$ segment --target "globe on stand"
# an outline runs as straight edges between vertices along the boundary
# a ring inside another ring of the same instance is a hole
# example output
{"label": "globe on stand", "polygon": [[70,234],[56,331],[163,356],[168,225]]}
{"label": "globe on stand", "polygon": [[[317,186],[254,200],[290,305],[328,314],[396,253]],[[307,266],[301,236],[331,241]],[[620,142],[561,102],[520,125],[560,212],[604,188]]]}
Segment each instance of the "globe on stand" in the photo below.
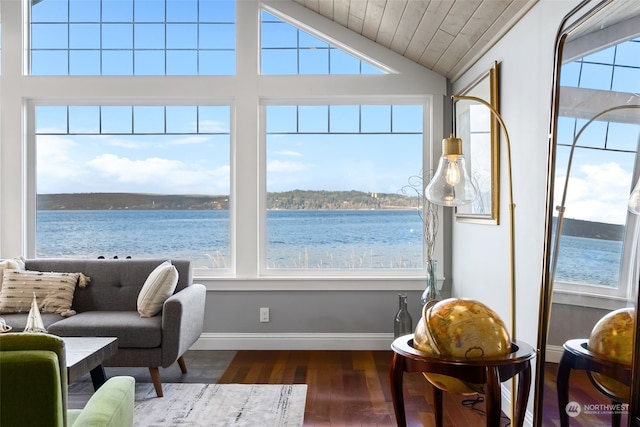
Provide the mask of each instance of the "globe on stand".
{"label": "globe on stand", "polygon": [[[623,308],[611,312],[601,318],[593,328],[588,341],[588,348],[591,352],[595,353],[604,359],[621,363],[630,366],[632,361],[633,343],[635,319],[635,310],[632,308]],[[591,373],[593,380],[610,394],[618,397],[628,402],[629,394],[629,387],[622,383],[607,376],[597,373]]]}
{"label": "globe on stand", "polygon": [[[501,356],[511,353],[511,341],[505,324],[495,312],[481,302],[471,299],[449,298],[432,305],[424,305],[422,316],[416,327],[414,335],[414,344],[415,348],[435,357],[463,360],[488,358]],[[482,392],[483,384],[473,384],[445,375],[429,373],[423,373],[426,379],[435,386],[444,391],[462,394],[469,394]]]}

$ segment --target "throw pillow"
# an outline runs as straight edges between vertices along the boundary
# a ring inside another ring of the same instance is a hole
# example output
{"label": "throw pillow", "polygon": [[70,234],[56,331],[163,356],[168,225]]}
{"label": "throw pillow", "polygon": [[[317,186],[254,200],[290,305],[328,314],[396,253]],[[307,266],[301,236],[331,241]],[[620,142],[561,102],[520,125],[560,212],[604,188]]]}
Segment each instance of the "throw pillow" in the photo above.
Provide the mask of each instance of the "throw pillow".
{"label": "throw pillow", "polygon": [[0,314],[26,312],[31,309],[31,304],[34,293],[40,310],[45,313],[56,313],[68,318],[76,313],[71,307],[76,286],[85,287],[90,279],[81,273],[42,272],[25,270],[4,269],[2,287],[0,291]]}
{"label": "throw pillow", "polygon": [[162,309],[164,302],[174,293],[178,280],[178,271],[170,261],[165,261],[153,270],[146,279],[137,299],[137,307],[140,317],[151,317],[159,313]]}
{"label": "throw pillow", "polygon": [[7,259],[0,261],[0,287],[2,283],[2,278],[4,274],[4,270],[6,269],[25,270],[24,258],[20,257],[18,257],[11,259]]}

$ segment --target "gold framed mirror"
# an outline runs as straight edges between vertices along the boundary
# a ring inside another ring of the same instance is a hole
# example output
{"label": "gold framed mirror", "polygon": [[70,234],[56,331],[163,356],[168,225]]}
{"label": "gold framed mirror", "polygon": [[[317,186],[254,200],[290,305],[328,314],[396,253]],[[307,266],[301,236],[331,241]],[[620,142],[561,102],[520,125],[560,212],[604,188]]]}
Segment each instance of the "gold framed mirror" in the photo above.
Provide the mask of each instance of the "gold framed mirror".
{"label": "gold framed mirror", "polygon": [[[499,221],[499,156],[500,146],[499,125],[497,120],[486,106],[474,101],[464,99],[453,101],[453,112],[455,131],[457,136],[462,139],[468,173],[478,193],[474,201],[470,204],[456,207],[455,216],[458,221],[493,224],[497,225]],[[499,112],[499,95],[498,64],[496,61],[490,70],[484,73],[459,94],[473,96],[486,100]]]}
{"label": "gold framed mirror", "polygon": [[[640,168],[640,16],[640,4],[635,0],[585,0],[564,19],[557,34],[550,137],[543,283],[541,291],[534,419],[534,425],[567,424],[570,417],[582,425],[613,425],[616,419],[634,426],[638,415],[638,373],[635,368],[640,346],[635,325],[635,310],[638,305],[638,230],[640,222],[627,208],[630,193],[638,179]],[[571,394],[571,386],[584,377],[586,386],[596,390],[591,396]],[[627,322],[611,322],[619,313],[632,313]],[[601,379],[613,377],[618,382],[614,387]],[[545,388],[556,392],[545,396]],[[610,376],[602,377],[601,370],[606,370]]]}

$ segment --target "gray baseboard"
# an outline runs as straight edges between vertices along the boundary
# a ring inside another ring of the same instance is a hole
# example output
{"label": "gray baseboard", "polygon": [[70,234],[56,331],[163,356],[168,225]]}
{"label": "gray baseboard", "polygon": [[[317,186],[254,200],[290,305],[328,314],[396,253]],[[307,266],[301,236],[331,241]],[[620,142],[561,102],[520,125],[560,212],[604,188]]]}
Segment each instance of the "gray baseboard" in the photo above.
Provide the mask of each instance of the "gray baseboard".
{"label": "gray baseboard", "polygon": [[198,340],[190,349],[195,350],[390,350],[390,346],[393,340],[393,334],[385,333],[352,334],[348,333],[314,333],[310,334],[294,333],[203,333]]}

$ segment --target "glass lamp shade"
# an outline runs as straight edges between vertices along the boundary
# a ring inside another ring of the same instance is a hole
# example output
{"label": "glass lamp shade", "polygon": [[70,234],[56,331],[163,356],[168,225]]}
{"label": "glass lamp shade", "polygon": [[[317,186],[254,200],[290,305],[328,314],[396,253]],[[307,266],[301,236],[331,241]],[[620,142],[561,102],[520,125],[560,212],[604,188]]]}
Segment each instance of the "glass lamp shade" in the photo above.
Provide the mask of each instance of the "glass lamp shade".
{"label": "glass lamp shade", "polygon": [[639,178],[629,198],[628,205],[628,211],[636,215],[640,214],[640,178]]}
{"label": "glass lamp shade", "polygon": [[462,153],[462,140],[451,135],[449,138],[445,138],[442,143],[443,147],[443,154],[439,161],[438,167],[432,179],[425,189],[425,196],[431,202],[439,205],[448,206],[457,206],[469,204],[474,200],[477,194],[477,190],[473,185],[467,171],[464,157]]}

